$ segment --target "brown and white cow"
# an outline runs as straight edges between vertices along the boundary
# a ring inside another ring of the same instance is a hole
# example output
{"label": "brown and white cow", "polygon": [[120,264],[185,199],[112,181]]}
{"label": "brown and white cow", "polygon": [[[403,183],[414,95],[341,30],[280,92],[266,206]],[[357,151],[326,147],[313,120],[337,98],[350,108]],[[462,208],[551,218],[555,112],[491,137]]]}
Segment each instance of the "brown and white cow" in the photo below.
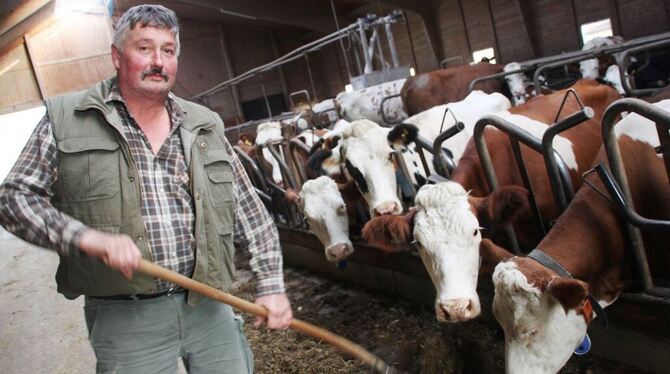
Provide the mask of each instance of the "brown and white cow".
{"label": "brown and white cow", "polygon": [[[607,69],[612,65],[617,64],[614,55],[604,54],[599,57],[580,61],[580,71],[583,79],[596,79],[599,77],[605,77]],[[609,37],[597,37],[590,40],[583,45],[582,50],[590,50],[623,43],[623,39],[619,36],[611,36]]]}
{"label": "brown and white cow", "polygon": [[[403,107],[406,113],[410,116],[417,114],[438,105],[461,101],[469,95],[469,85],[471,81],[477,78],[502,72],[502,65],[483,63],[478,63],[473,65],[459,65],[425,73],[418,74],[413,77],[409,77],[402,88],[401,95]],[[504,82],[497,80],[488,80],[479,84],[476,88],[486,93],[501,92],[507,96],[508,92]]]}
{"label": "brown and white cow", "polygon": [[[495,293],[493,304],[494,315],[505,331],[506,373],[555,373],[565,364],[584,337],[593,313],[586,295],[591,294],[603,308],[612,304],[632,279],[634,259],[627,243],[621,215],[617,208],[591,187],[584,185],[547,235],[537,247],[550,256],[571,274],[573,278],[564,278],[531,258],[516,257],[487,240],[482,241],[481,251],[484,262],[494,264],[502,260],[506,260],[495,267],[493,278]],[[652,122],[632,113],[619,122],[615,128],[636,211],[644,217],[666,220],[670,220],[670,190],[663,160],[653,149],[659,144],[656,128]],[[667,276],[670,269],[670,255],[667,250],[667,236],[662,232],[647,232],[643,231],[643,238],[653,275]],[[655,105],[670,113],[670,99]],[[601,149],[596,162],[607,163],[605,152]],[[596,187],[604,191],[603,183],[594,179]]]}
{"label": "brown and white cow", "polygon": [[[415,200],[417,211],[413,220],[396,217],[370,220],[363,230],[363,237],[372,245],[385,250],[396,250],[398,243],[415,242],[437,291],[435,307],[438,320],[450,322],[470,319],[479,315],[480,307],[476,286],[478,273],[479,247],[483,235],[491,237],[506,223],[514,224],[520,245],[527,248],[536,244],[541,238],[541,233],[532,219],[527,192],[523,187],[520,174],[516,168],[508,136],[495,128],[487,128],[484,136],[501,187],[492,192],[488,188],[472,139],[452,174],[452,181],[422,187]],[[554,146],[569,168],[574,186],[579,186],[581,174],[589,168],[601,144],[600,121],[605,108],[619,96],[613,88],[593,81],[582,81],[572,87],[580,96],[584,104],[594,109],[595,118],[569,130],[554,139]],[[536,97],[524,104],[496,114],[539,138],[553,121],[566,90],[549,95]],[[522,154],[529,172],[537,203],[545,220],[554,220],[560,212],[554,201],[543,160],[540,155],[522,145]],[[403,237],[380,226],[408,226],[402,231],[414,234]],[[562,118],[576,111],[580,107],[570,99],[565,105]]]}
{"label": "brown and white cow", "polygon": [[407,118],[407,114],[403,109],[400,98],[389,99],[382,109],[382,100],[386,97],[399,94],[406,79],[401,79],[383,83],[352,92],[342,92],[337,95],[335,99],[340,117],[348,121],[366,119],[378,123],[385,123],[382,111],[388,120],[394,122],[399,122]]}

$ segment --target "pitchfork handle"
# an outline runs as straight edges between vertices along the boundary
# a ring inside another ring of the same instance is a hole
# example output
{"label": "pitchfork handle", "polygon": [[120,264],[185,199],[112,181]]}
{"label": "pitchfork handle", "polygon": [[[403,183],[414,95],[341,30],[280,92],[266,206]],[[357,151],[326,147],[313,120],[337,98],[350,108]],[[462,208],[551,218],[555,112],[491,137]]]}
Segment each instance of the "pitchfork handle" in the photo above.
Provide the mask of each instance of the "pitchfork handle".
{"label": "pitchfork handle", "polygon": [[[218,301],[222,302],[242,311],[263,317],[267,317],[267,310],[261,306],[239,298],[169,270],[143,259],[140,264],[137,270],[147,275],[167,281],[189,290]],[[289,327],[301,332],[318,340],[323,341],[358,359],[380,373],[384,373],[395,372],[396,370],[387,364],[380,358],[367,351],[362,347],[340,336],[322,328],[294,318],[291,322]]]}

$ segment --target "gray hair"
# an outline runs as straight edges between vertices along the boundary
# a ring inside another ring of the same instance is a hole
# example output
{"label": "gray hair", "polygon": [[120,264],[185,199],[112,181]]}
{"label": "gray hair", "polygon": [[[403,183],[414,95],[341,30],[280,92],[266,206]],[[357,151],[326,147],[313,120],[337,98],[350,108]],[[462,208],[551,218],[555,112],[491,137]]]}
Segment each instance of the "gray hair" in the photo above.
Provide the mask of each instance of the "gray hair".
{"label": "gray hair", "polygon": [[170,30],[175,38],[175,46],[177,56],[180,51],[179,30],[179,26],[177,17],[175,12],[161,5],[138,5],[128,9],[121,17],[118,21],[115,28],[113,39],[113,45],[120,50],[128,32],[138,25],[141,27],[151,27]]}

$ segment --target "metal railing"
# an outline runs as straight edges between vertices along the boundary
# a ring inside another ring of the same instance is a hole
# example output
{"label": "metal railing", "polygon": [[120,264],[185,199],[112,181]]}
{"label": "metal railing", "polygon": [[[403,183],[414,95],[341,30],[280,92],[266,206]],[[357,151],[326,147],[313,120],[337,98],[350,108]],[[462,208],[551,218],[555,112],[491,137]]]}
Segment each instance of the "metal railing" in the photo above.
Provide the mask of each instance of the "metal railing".
{"label": "metal railing", "polygon": [[670,288],[655,286],[652,278],[640,228],[658,230],[670,230],[670,221],[651,219],[645,218],[636,213],[627,176],[623,166],[621,152],[614,129],[617,117],[623,112],[636,113],[656,123],[661,145],[657,151],[662,153],[666,167],[666,172],[670,179],[670,155],[668,133],[670,129],[670,113],[656,107],[641,100],[633,98],[625,98],[616,101],[608,107],[603,117],[602,134],[605,148],[613,177],[608,176],[605,169],[600,170],[599,174],[618,207],[624,212],[627,222],[625,226],[634,256],[639,282],[646,294],[659,297],[670,298]]}
{"label": "metal railing", "polygon": [[636,89],[631,87],[630,82],[626,73],[630,63],[629,56],[635,53],[646,51],[662,47],[670,46],[670,39],[667,39],[624,50],[617,58],[617,63],[619,67],[620,79],[625,92],[630,96],[642,96],[651,95],[660,89]]}
{"label": "metal railing", "polygon": [[[530,192],[530,205],[538,227],[542,233],[546,235],[547,229],[537,202],[533,188],[530,182],[530,177],[521,153],[520,142],[543,156],[555,202],[561,212],[566,208],[569,201],[574,195],[574,191],[568,169],[563,159],[553,148],[552,143],[556,135],[593,117],[593,109],[586,107],[579,111],[548,127],[541,140],[526,131],[504,119],[494,115],[483,116],[475,125],[473,137],[483,170],[491,191],[500,187],[484,137],[484,131],[487,126],[495,127],[508,135],[517,166],[520,173],[524,186]],[[508,225],[505,229],[512,249],[516,254],[521,253],[517,240],[512,228]]]}

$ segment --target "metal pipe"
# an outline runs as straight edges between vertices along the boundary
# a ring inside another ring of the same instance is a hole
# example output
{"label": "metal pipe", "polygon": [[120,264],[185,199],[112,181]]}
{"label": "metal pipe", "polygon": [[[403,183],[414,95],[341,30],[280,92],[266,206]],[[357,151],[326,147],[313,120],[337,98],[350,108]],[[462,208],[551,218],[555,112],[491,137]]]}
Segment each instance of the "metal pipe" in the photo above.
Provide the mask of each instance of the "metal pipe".
{"label": "metal pipe", "polygon": [[[342,39],[339,39],[339,42],[342,54],[344,59],[345,65],[347,72],[349,80],[352,76],[347,55],[345,52],[344,44]],[[331,9],[333,14],[334,20],[336,27],[337,31],[340,31],[340,28],[336,10],[333,0],[330,0]]]}
{"label": "metal pipe", "polygon": [[359,33],[360,41],[363,52],[365,64],[364,67],[364,74],[372,73],[372,65],[370,56],[368,50],[369,46],[368,45],[367,36],[365,30],[364,23],[364,19],[360,18],[358,20],[359,27],[358,31]]}
{"label": "metal pipe", "polygon": [[393,65],[394,69],[399,67],[399,61],[393,34],[392,30],[391,25],[392,24],[388,23],[384,25],[390,52]]}
{"label": "metal pipe", "polygon": [[643,45],[625,50],[618,56],[617,61],[619,68],[620,79],[625,92],[631,96],[639,96],[650,95],[656,92],[659,89],[635,89],[631,87],[628,77],[625,75],[629,64],[628,61],[628,56],[641,51],[645,51],[670,45],[670,39],[669,39]]}
{"label": "metal pipe", "polygon": [[547,233],[542,215],[536,200],[534,189],[530,181],[530,177],[522,155],[519,140],[510,135],[510,140],[513,152],[517,165],[517,166],[522,178],[523,184],[529,192],[530,196],[530,202],[531,210],[535,217],[536,222],[543,236]]}
{"label": "metal pipe", "polygon": [[459,121],[437,136],[432,145],[432,152],[437,161],[437,165],[440,170],[437,170],[438,174],[450,179],[451,177],[451,172],[455,167],[454,162],[445,155],[442,149],[443,142],[462,131],[465,127],[464,123]]}
{"label": "metal pipe", "polygon": [[[621,190],[627,202],[626,206],[630,209],[629,213],[634,212],[635,208],[626,174],[623,165],[623,161],[614,128],[616,119],[623,111],[637,113],[650,120],[666,127],[670,127],[670,115],[666,112],[641,100],[633,98],[625,98],[618,100],[609,106],[603,117],[602,134],[606,152],[612,173]],[[650,273],[648,261],[642,237],[640,230],[628,221],[625,226],[633,251],[640,282],[643,287],[644,291],[648,293],[654,289],[653,280]]]}
{"label": "metal pipe", "polygon": [[582,110],[572,114],[560,121],[548,127],[542,137],[542,154],[549,177],[552,191],[556,202],[561,211],[565,210],[569,202],[574,195],[574,188],[567,168],[560,170],[558,164],[565,165],[560,155],[554,150],[553,141],[557,135],[587,120],[594,118],[595,113],[591,107],[584,107]]}
{"label": "metal pipe", "polygon": [[270,190],[269,189],[265,179],[264,174],[259,168],[255,161],[244,152],[238,145],[232,147],[242,162],[249,166],[255,175],[257,179],[260,184],[259,188],[266,192]]}
{"label": "metal pipe", "polygon": [[307,68],[308,75],[310,83],[312,90],[312,94],[314,98],[314,100],[318,102],[318,95],[317,97],[315,86],[311,69],[309,61],[309,58],[307,54],[304,55],[305,61]]}
{"label": "metal pipe", "polygon": [[391,125],[396,124],[401,122],[403,120],[397,121],[399,120],[390,120],[386,117],[386,113],[384,109],[384,104],[389,100],[401,96],[401,94],[397,94],[393,95],[386,96],[381,100],[380,104],[380,108],[382,119],[383,120],[385,125]]}
{"label": "metal pipe", "polygon": [[416,55],[414,47],[412,35],[408,17],[407,18],[407,13],[406,11],[402,11],[403,18],[405,21],[406,29],[408,37],[410,48],[412,55],[413,66],[416,70],[417,72],[419,71],[419,67],[418,67]]}
{"label": "metal pipe", "polygon": [[269,143],[265,145],[272,155],[276,160],[282,174],[286,181],[285,185],[288,184],[288,187],[297,190],[298,188],[297,184],[293,176],[289,171],[289,168],[281,154],[274,147],[278,144],[273,143]]}

